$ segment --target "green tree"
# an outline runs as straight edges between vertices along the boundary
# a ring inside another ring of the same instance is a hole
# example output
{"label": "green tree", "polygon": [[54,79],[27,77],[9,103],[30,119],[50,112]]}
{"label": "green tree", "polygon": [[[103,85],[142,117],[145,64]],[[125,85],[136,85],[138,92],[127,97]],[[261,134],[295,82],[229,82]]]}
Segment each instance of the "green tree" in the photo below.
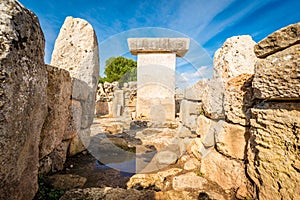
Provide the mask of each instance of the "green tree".
{"label": "green tree", "polygon": [[136,61],[121,56],[117,57],[111,57],[105,61],[105,69],[104,73],[106,77],[100,77],[99,82],[104,83],[105,81],[110,82],[118,81],[122,83],[130,81],[136,81],[136,73],[137,65]]}

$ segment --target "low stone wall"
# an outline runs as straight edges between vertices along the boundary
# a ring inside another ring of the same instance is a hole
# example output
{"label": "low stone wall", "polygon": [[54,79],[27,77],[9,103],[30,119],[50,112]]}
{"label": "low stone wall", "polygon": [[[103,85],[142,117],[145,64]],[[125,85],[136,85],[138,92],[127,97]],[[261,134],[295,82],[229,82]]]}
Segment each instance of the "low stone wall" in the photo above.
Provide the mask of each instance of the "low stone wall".
{"label": "low stone wall", "polygon": [[248,154],[249,163],[247,166],[247,172],[258,188],[258,195],[259,199],[269,199],[271,195],[275,199],[300,199],[300,155],[299,151],[300,143],[300,62],[300,22],[281,29],[273,33],[258,43],[255,47],[255,54],[260,58],[255,66],[255,73],[252,84],[254,96],[260,103],[255,105],[251,110],[250,126],[251,124]]}
{"label": "low stone wall", "polygon": [[[300,23],[289,26],[275,32],[257,44],[248,36],[239,36],[228,39],[216,53],[214,59],[214,75],[212,80],[201,80],[194,86],[186,89],[185,96],[187,102],[198,101],[203,105],[197,120],[197,133],[200,138],[196,138],[191,144],[190,150],[195,157],[201,160],[201,171],[206,178],[216,183],[226,191],[234,190],[238,198],[252,198],[267,199],[271,197],[277,199],[300,199],[299,178],[299,157],[300,81],[299,75],[300,57],[299,32]],[[188,107],[184,106],[181,113],[188,112]]]}

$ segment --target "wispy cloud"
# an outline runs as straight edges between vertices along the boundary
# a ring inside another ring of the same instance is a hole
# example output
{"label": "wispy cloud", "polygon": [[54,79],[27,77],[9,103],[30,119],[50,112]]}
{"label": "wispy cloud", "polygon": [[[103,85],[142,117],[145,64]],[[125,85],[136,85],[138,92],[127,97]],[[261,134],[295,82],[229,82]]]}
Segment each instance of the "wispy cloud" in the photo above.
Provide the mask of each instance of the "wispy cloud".
{"label": "wispy cloud", "polygon": [[178,72],[176,75],[176,83],[177,87],[182,88],[193,85],[197,82],[202,79],[210,78],[212,72],[212,68],[208,66],[200,66],[196,71],[188,72],[183,72],[179,74]]}

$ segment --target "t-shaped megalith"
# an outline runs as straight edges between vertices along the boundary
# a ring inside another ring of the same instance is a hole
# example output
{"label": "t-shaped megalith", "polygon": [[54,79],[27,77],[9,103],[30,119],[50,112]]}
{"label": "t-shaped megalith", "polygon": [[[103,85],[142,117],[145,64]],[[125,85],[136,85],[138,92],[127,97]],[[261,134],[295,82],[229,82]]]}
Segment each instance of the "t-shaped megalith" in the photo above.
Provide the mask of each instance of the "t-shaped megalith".
{"label": "t-shaped megalith", "polygon": [[138,118],[154,121],[171,121],[175,120],[175,77],[176,57],[183,57],[189,48],[189,38],[128,38],[128,44],[131,54],[137,55],[137,100],[136,113]]}

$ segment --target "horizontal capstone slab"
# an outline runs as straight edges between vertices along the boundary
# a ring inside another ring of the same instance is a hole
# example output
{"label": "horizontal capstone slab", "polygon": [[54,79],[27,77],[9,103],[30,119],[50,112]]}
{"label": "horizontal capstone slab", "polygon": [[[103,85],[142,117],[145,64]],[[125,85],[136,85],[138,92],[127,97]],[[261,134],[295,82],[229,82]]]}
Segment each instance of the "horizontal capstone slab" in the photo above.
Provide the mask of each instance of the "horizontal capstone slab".
{"label": "horizontal capstone slab", "polygon": [[189,48],[190,40],[189,38],[128,38],[128,44],[131,54],[136,55],[139,53],[176,53],[177,58],[178,57],[182,57],[185,55]]}

